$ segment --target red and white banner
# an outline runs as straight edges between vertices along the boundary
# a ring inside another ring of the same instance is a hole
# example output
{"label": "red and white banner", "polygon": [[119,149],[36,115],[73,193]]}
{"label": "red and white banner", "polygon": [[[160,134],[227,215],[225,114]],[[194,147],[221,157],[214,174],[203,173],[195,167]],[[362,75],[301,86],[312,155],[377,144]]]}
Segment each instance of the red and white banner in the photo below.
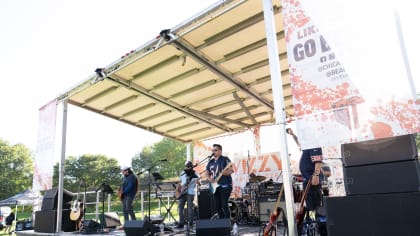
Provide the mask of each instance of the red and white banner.
{"label": "red and white banner", "polygon": [[399,35],[394,13],[388,6],[383,8],[384,4],[377,5],[362,1],[358,5],[352,1],[337,1],[327,0],[323,1],[305,0],[282,0],[283,16],[291,83],[297,126],[297,132],[302,149],[331,146],[344,143],[368,140],[414,133],[420,132],[420,103],[415,94],[401,48],[401,39]]}
{"label": "red and white banner", "polygon": [[33,180],[33,191],[41,191],[46,190],[52,188],[54,157],[55,136],[56,128],[56,113],[57,109],[56,100],[54,100],[39,109],[39,118],[38,133],[36,150],[35,155],[35,162]]}
{"label": "red and white banner", "polygon": [[[271,179],[276,182],[282,182],[282,165],[280,157],[277,153],[271,153],[261,154],[257,156],[247,156],[243,154],[234,154],[230,155],[229,153],[223,152],[223,155],[228,156],[233,163],[234,174],[232,174],[233,185],[233,189],[231,197],[237,198],[242,197],[242,190],[245,186],[249,179],[249,173],[253,173],[260,176],[265,176],[267,180]],[[199,141],[194,141],[194,163],[199,163],[208,156],[211,151],[211,146],[206,146],[203,142]],[[207,162],[203,162],[203,164],[198,166],[195,168],[196,172],[201,173],[205,170]]]}

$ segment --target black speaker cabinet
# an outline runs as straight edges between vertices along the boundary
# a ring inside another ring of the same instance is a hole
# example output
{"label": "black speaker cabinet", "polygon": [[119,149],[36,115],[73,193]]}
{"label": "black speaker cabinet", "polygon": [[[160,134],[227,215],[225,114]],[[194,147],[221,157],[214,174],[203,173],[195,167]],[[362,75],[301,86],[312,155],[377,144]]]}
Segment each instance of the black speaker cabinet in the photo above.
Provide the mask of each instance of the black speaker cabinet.
{"label": "black speaker cabinet", "polygon": [[410,193],[378,194],[340,197],[330,197],[326,198],[327,217],[327,230],[329,236],[351,236],[358,235],[381,236],[388,236],[402,235],[409,236],[420,235],[420,227],[418,227],[418,220],[420,217],[420,192],[414,192]]}
{"label": "black speaker cabinet", "polygon": [[343,165],[348,167],[349,166],[356,166],[361,165],[381,163],[399,161],[416,159],[417,155],[417,150],[414,137],[413,135],[403,135],[389,138],[379,139],[361,142],[344,144],[341,146],[342,152]]}
{"label": "black speaker cabinet", "polygon": [[[34,230],[35,232],[50,233],[55,233],[56,230],[57,212],[56,210],[42,210],[40,211],[36,211],[35,214],[35,219]],[[76,227],[75,222],[70,220],[70,210],[65,208],[62,212],[62,231],[66,232],[70,232],[75,231]]]}
{"label": "black speaker cabinet", "polygon": [[103,221],[103,226],[107,228],[111,228],[113,227],[120,226],[121,224],[120,219],[117,213],[115,212],[105,212],[104,214],[104,218],[105,218],[104,220],[101,213],[101,225]]}
{"label": "black speaker cabinet", "polygon": [[347,167],[343,168],[345,181],[345,187],[347,195],[369,194],[382,193],[409,192],[420,190],[420,173],[419,160],[413,160],[396,162],[361,166]]}
{"label": "black speaker cabinet", "polygon": [[[57,209],[58,195],[58,188],[54,188],[47,190],[44,194],[41,210],[55,210]],[[71,201],[72,201],[73,197],[73,193],[67,190],[63,189],[63,209],[69,209],[70,204],[66,204]]]}
{"label": "black speaker cabinet", "polygon": [[209,219],[216,213],[214,200],[213,195],[210,191],[210,190],[206,189],[208,190],[200,190],[198,194],[198,218],[201,219]]}
{"label": "black speaker cabinet", "polygon": [[213,219],[215,220],[209,219],[201,219],[196,221],[196,235],[199,236],[216,236],[214,235],[221,236],[230,235],[231,227],[231,223],[229,218],[225,218],[227,219]]}
{"label": "black speaker cabinet", "polygon": [[[258,206],[260,221],[263,222],[267,222],[270,220],[270,216],[273,211],[274,211],[276,207],[276,203],[278,195],[273,195],[269,196],[262,196],[258,197]],[[286,206],[284,201],[280,201],[278,206],[282,208],[285,214],[286,214]]]}
{"label": "black speaker cabinet", "polygon": [[139,220],[130,220],[125,222],[124,227],[125,234],[128,236],[136,236],[153,235],[155,232],[155,228],[149,221]]}

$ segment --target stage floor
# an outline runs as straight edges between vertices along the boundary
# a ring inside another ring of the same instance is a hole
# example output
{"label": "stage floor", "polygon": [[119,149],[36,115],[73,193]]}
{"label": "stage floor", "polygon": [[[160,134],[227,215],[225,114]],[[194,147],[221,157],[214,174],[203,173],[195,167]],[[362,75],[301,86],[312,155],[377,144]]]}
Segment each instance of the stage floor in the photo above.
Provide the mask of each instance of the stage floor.
{"label": "stage floor", "polygon": [[[46,233],[34,232],[33,230],[21,231],[16,232],[16,236],[37,236],[58,235],[67,235],[65,236],[74,235],[87,235],[96,236],[103,235],[122,236],[126,235],[124,230],[120,229],[116,230],[117,229],[110,229],[109,232],[105,232],[89,233],[90,234],[76,232],[72,232],[50,233]],[[262,227],[257,225],[244,225],[238,227],[238,235],[243,236],[255,236],[262,235]],[[186,234],[185,230],[181,229],[176,229],[174,228],[172,232],[167,230],[164,233],[164,235],[173,236],[177,235],[181,236]],[[276,235],[288,235],[284,233],[284,227],[279,227]],[[196,235],[195,230],[195,225],[190,231],[189,235]],[[172,228],[168,226],[166,229]],[[160,234],[155,234],[158,235]]]}

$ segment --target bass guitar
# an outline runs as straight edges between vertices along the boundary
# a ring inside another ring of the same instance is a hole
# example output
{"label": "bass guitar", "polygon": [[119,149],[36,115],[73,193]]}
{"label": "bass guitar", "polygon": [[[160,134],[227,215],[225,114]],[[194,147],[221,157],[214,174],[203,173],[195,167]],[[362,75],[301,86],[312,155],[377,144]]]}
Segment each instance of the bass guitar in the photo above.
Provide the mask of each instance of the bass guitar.
{"label": "bass guitar", "polygon": [[230,168],[233,164],[232,162],[229,162],[225,168],[223,170],[217,177],[214,182],[211,182],[210,187],[211,192],[214,194],[219,186],[218,182],[223,175],[223,172]]}
{"label": "bass guitar", "polygon": [[303,222],[305,211],[304,203],[306,199],[307,195],[311,185],[312,179],[313,178],[309,179],[306,187],[302,196],[301,201],[299,204],[299,207],[296,213],[296,224],[299,228],[299,225]]}
{"label": "bass guitar", "polygon": [[284,186],[283,184],[279,193],[273,213],[270,215],[270,219],[266,226],[264,228],[263,236],[268,236],[272,234],[273,230],[275,230],[275,223],[277,220],[279,216],[282,211],[282,208],[278,206],[282,197],[284,190]]}

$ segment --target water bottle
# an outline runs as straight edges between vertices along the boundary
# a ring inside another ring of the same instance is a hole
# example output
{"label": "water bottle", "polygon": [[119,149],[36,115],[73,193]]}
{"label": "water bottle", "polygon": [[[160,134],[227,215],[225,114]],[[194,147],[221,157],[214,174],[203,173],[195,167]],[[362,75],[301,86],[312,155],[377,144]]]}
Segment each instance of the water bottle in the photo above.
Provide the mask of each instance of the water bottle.
{"label": "water bottle", "polygon": [[233,228],[233,235],[238,235],[238,227],[236,223],[234,223]]}

